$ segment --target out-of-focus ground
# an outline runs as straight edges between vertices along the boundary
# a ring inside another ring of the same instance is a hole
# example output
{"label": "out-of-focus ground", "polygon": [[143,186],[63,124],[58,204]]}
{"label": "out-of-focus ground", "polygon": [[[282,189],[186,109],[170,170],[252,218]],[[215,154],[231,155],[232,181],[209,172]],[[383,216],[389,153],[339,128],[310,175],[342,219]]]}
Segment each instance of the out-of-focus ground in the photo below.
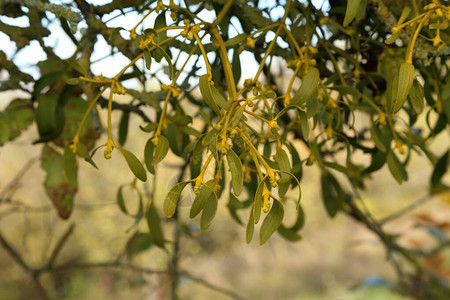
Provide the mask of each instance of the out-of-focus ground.
{"label": "out-of-focus ground", "polygon": [[[248,246],[245,241],[245,228],[232,220],[225,206],[228,200],[221,198],[218,214],[208,231],[181,239],[180,268],[219,286],[232,290],[249,299],[409,299],[396,294],[386,287],[355,287],[368,278],[375,282],[380,278],[395,281],[395,271],[387,261],[385,248],[379,240],[361,224],[340,213],[335,219],[329,219],[322,204],[320,189],[319,172],[313,167],[307,167],[301,184],[303,192],[302,204],[306,214],[306,223],[302,232],[302,240],[296,243],[288,242],[276,234],[263,246],[259,246],[256,235]],[[71,262],[99,262],[110,261],[122,253],[131,234],[127,229],[133,224],[133,219],[122,214],[115,202],[118,186],[131,181],[133,177],[122,157],[116,152],[108,162],[98,153],[96,159],[99,171],[80,160],[79,191],[76,197],[74,212],[69,221],[60,221],[42,186],[45,175],[37,162],[23,177],[13,199],[29,206],[42,208],[31,212],[19,206],[11,213],[12,204],[0,204],[0,230],[31,266],[39,266],[45,262],[58,239],[73,222],[76,228],[64,247],[55,265]],[[96,269],[80,269],[43,277],[43,284],[53,288],[58,281],[63,299],[168,299],[164,292],[169,282],[164,275],[145,275],[128,270]],[[412,159],[408,172],[410,177],[406,183],[398,185],[385,167],[375,175],[362,194],[364,201],[375,217],[381,219],[419,199],[427,194],[431,167],[425,158],[415,155]],[[450,207],[443,197],[436,197],[407,214],[389,223],[384,227],[388,232],[401,234],[402,243],[410,247],[431,248],[435,242],[424,230],[415,226],[419,219],[417,215],[427,216],[438,222],[450,221]],[[0,148],[0,192],[29,159],[40,156],[41,145],[30,145],[37,135],[36,127],[32,127],[17,140]],[[31,280],[4,249],[0,247],[0,299],[33,299],[37,295]],[[170,156],[158,167],[156,202],[159,210],[168,190],[176,181],[174,166],[183,163],[177,158]],[[225,295],[182,277],[179,290],[180,299],[231,299]],[[133,259],[133,263],[140,267],[167,270],[167,254],[162,250],[155,247]],[[141,156],[148,135],[137,129],[140,121],[132,118],[129,135],[125,148]],[[199,219],[189,220],[189,206],[193,199],[188,191],[179,210],[180,219],[186,224],[199,224]],[[439,156],[448,146],[448,137],[444,133],[432,146]],[[286,210],[286,222],[290,221],[295,213],[294,201],[289,201]],[[450,252],[444,252],[444,271],[449,272]],[[172,223],[165,226],[166,236],[170,238],[172,233]],[[143,220],[138,228],[146,232],[146,224]],[[248,211],[243,211],[242,218],[246,223]],[[119,115],[114,114],[113,119],[118,123]],[[308,154],[300,152],[303,158]],[[151,176],[147,182],[151,186]]]}

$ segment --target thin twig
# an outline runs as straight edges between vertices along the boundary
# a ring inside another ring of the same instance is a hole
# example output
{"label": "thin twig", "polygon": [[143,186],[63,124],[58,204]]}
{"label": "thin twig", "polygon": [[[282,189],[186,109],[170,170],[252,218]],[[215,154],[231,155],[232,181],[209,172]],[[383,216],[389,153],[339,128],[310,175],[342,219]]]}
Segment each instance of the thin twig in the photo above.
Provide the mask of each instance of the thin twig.
{"label": "thin twig", "polygon": [[111,268],[126,269],[137,272],[141,273],[150,274],[166,274],[169,272],[162,270],[158,270],[146,268],[141,267],[129,264],[126,264],[118,262],[102,262],[98,263],[89,263],[69,265],[65,265],[55,266],[51,268],[43,269],[40,271],[43,273],[55,273],[66,272],[76,270],[94,269],[105,268]]}
{"label": "thin twig", "polygon": [[72,233],[75,227],[76,226],[72,223],[67,230],[62,236],[56,245],[51,254],[48,262],[48,266],[52,267],[54,264],[57,258],[63,247]]}
{"label": "thin twig", "polygon": [[183,272],[179,275],[182,275],[186,276],[193,281],[202,285],[210,289],[214,290],[230,297],[234,299],[241,299],[239,300],[247,299],[242,296],[228,289],[221,287],[218,286],[207,281],[200,277],[198,277],[187,272]]}
{"label": "thin twig", "polygon": [[404,208],[378,221],[379,225],[381,226],[398,218],[402,216],[420,206],[424,204],[433,199],[434,198],[430,196],[432,195],[425,195]]}
{"label": "thin twig", "polygon": [[3,189],[0,193],[0,200],[6,198],[7,198],[7,194],[14,190],[18,187],[20,181],[23,177],[30,169],[34,163],[36,163],[39,159],[36,157],[29,159],[26,163],[13,178]]}
{"label": "thin twig", "polygon": [[5,239],[1,233],[0,234],[0,242],[3,247],[12,257],[22,268],[28,272],[32,272],[32,268],[28,266],[27,262],[26,264],[25,262],[17,250],[13,248],[13,246]]}

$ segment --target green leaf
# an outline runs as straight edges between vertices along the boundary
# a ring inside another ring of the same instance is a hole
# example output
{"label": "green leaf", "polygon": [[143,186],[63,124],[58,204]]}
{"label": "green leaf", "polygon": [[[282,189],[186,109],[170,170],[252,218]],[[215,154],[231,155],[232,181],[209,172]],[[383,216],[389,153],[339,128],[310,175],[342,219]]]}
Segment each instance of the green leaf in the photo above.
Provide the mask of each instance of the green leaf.
{"label": "green leaf", "polygon": [[241,33],[226,41],[224,43],[227,48],[232,47],[245,41],[247,36],[247,34],[243,33]]}
{"label": "green leaf", "polygon": [[245,118],[245,116],[243,116],[243,114],[245,110],[245,106],[243,105],[238,108],[233,116],[231,121],[230,123],[230,127],[235,126],[237,125],[239,121],[243,118]]}
{"label": "green leaf", "polygon": [[361,0],[361,5],[360,3],[359,8],[355,18],[359,21],[361,21],[365,17],[367,5],[367,0]]}
{"label": "green leaf", "polygon": [[347,4],[344,21],[343,24],[344,27],[348,26],[351,23],[358,13],[361,2],[361,0],[347,0]]}
{"label": "green leaf", "polygon": [[396,33],[391,35],[390,37],[385,40],[385,44],[391,44],[393,43],[399,38],[400,34],[401,33],[397,32]]}
{"label": "green leaf", "polygon": [[153,245],[153,241],[151,236],[150,234],[136,233],[130,239],[127,243],[126,250],[127,255],[131,258],[138,254],[139,254],[147,250]]}
{"label": "green leaf", "polygon": [[232,105],[228,102],[226,100],[216,88],[215,86],[211,85],[210,84],[211,93],[214,100],[217,105],[222,108],[226,110],[229,110],[231,106]]}
{"label": "green leaf", "polygon": [[[284,149],[280,148],[278,148],[276,153],[275,156],[275,160],[277,163],[281,171],[290,172],[291,170],[289,159],[287,154]],[[278,192],[280,197],[283,197],[285,195],[289,188],[291,178],[288,174],[284,173],[281,173],[280,178],[278,182]]]}
{"label": "green leaf", "polygon": [[444,186],[441,181],[443,177],[447,172],[449,165],[449,155],[450,151],[448,151],[436,162],[431,178],[431,192],[438,191]]}
{"label": "green leaf", "polygon": [[74,197],[77,191],[77,187],[71,184],[65,174],[64,161],[64,156],[46,144],[42,149],[41,166],[46,173],[46,176],[44,186],[46,193],[49,197],[57,210],[59,216],[63,219],[68,219],[72,213]]}
{"label": "green leaf", "polygon": [[398,112],[403,105],[406,100],[414,80],[414,75],[415,69],[413,65],[409,63],[401,63],[400,70],[398,76],[398,80],[396,92],[392,94],[395,95],[392,110],[393,114],[394,113]]}
{"label": "green leaf", "polygon": [[306,114],[302,111],[298,111],[299,116],[300,120],[301,129],[302,133],[303,136],[306,141],[309,139],[309,127],[308,120]]}
{"label": "green leaf", "polygon": [[[73,69],[78,71],[81,74],[85,76],[87,76],[87,70],[77,61],[73,58],[70,58],[65,61],[73,68]],[[68,81],[72,79],[68,79],[67,81],[66,79],[66,83],[71,84],[81,84],[85,83],[84,80],[80,80],[82,81],[78,83],[71,83]],[[74,79],[78,79],[80,78],[71,78]]]}
{"label": "green leaf", "polygon": [[152,57],[150,52],[146,49],[144,49],[143,54],[144,52],[144,58],[146,67],[149,71],[151,69]]}
{"label": "green leaf", "polygon": [[163,160],[167,154],[169,149],[169,143],[168,139],[164,136],[160,135],[158,138],[158,142],[156,147],[152,163],[152,165],[155,165]]}
{"label": "green leaf", "polygon": [[218,205],[218,201],[216,197],[215,196],[213,197],[209,197],[207,200],[203,210],[200,223],[200,227],[201,231],[203,231],[207,229],[210,225],[216,214]]}
{"label": "green leaf", "polygon": [[227,152],[227,157],[228,165],[229,165],[232,178],[232,185],[234,192],[234,193],[237,197],[241,193],[243,185],[243,173],[242,164],[241,160],[237,155],[231,148]]}
{"label": "green leaf", "polygon": [[295,231],[285,227],[286,226],[280,225],[277,230],[279,234],[289,241],[293,242],[300,241],[302,237]]}
{"label": "green leaf", "polygon": [[249,243],[251,242],[254,232],[254,223],[255,225],[254,218],[253,206],[250,212],[249,218],[246,229],[246,242]]}
{"label": "green leaf", "polygon": [[123,213],[128,214],[128,212],[124,201],[123,192],[123,187],[125,186],[120,186],[117,192],[116,199],[118,205],[120,209]]}
{"label": "green leaf", "polygon": [[405,6],[403,9],[402,13],[397,24],[397,26],[403,24],[406,19],[409,15],[411,11],[411,8],[409,6]]}
{"label": "green leaf", "polygon": [[70,78],[66,80],[66,83],[70,85],[80,85],[85,83],[86,82],[82,79],[78,78]]}
{"label": "green leaf", "polygon": [[214,186],[216,182],[215,180],[210,180],[204,185],[202,187],[199,193],[194,200],[194,201],[191,207],[190,214],[190,218],[193,218],[197,216],[204,208],[209,198],[213,197],[215,198],[213,191]]}
{"label": "green leaf", "polygon": [[92,159],[91,155],[89,153],[87,148],[84,144],[80,143],[77,143],[77,152],[84,160],[88,162],[94,167],[97,169],[99,169],[98,168],[95,163]]}
{"label": "green leaf", "polygon": [[110,28],[112,29],[110,35],[109,39],[110,43],[110,44],[115,45],[116,40],[118,36],[120,36],[119,32],[121,31],[119,30],[125,30],[125,29],[121,27],[117,27],[115,28]]}
{"label": "green leaf", "polygon": [[390,151],[387,156],[386,160],[388,167],[389,170],[396,181],[400,184],[404,181],[406,181],[408,178],[404,165],[399,161],[395,154],[391,151]]}
{"label": "green leaf", "polygon": [[157,50],[161,53],[167,62],[168,63],[169,73],[169,77],[171,81],[173,78],[173,73],[174,73],[173,69],[173,65],[170,57],[164,49],[157,44],[154,44],[155,47],[156,45]]}
{"label": "green leaf", "polygon": [[73,34],[70,28],[70,26],[66,18],[62,17],[59,18],[61,25],[61,26],[64,31],[72,41],[74,44],[78,46],[78,42],[74,35]]}
{"label": "green leaf", "polygon": [[157,211],[153,202],[152,203],[147,212],[147,222],[153,242],[158,246],[162,248],[165,248],[165,241],[163,232],[161,226],[161,221]]}
{"label": "green leaf", "polygon": [[152,138],[149,138],[146,143],[145,145],[144,152],[144,158],[145,164],[147,168],[150,173],[155,174],[155,171],[153,163],[154,150],[154,146],[152,142]]}
{"label": "green leaf", "polygon": [[339,184],[335,178],[328,172],[323,172],[321,178],[322,191],[322,195],[325,207],[328,214],[332,219],[343,206],[343,192]]}
{"label": "green leaf", "polygon": [[128,166],[135,176],[140,180],[144,182],[147,180],[147,175],[145,170],[141,163],[134,154],[129,151],[122,148],[117,148],[121,153],[125,159],[128,165]]}
{"label": "green leaf", "polygon": [[414,110],[418,115],[422,113],[424,109],[424,94],[422,85],[419,83],[417,79],[415,79],[411,88],[409,92],[409,96],[411,101],[412,106]]}
{"label": "green leaf", "polygon": [[123,112],[120,122],[119,127],[118,141],[121,146],[122,146],[125,144],[127,137],[128,133],[129,119],[129,112]]}
{"label": "green leaf", "polygon": [[382,141],[381,133],[377,125],[375,124],[373,124],[373,125],[370,132],[371,132],[371,137],[375,144],[375,145],[380,151],[385,152],[387,150],[385,145]]}
{"label": "green leaf", "polygon": [[78,184],[77,175],[77,166],[76,157],[69,145],[66,145],[65,149],[64,150],[63,158],[65,174],[68,180],[72,187],[76,188]]}
{"label": "green leaf", "polygon": [[206,104],[218,115],[221,116],[220,111],[214,99],[212,94],[208,77],[209,76],[205,74],[200,77],[199,81],[199,85],[200,91]]}
{"label": "green leaf", "polygon": [[242,71],[241,72],[241,67],[240,56],[237,48],[236,47],[233,51],[232,67],[233,79],[234,79],[236,83],[238,83],[241,77]]}
{"label": "green leaf", "polygon": [[158,123],[149,123],[144,126],[139,126],[142,131],[147,132],[147,133],[152,132],[156,130],[158,126]]}
{"label": "green leaf", "polygon": [[261,227],[260,232],[260,245],[263,245],[280,226],[284,216],[284,208],[280,201],[274,200],[271,209],[264,220]]}
{"label": "green leaf", "polygon": [[305,103],[315,90],[320,78],[320,74],[317,68],[311,67],[303,79],[300,87],[296,92],[293,97],[290,104],[300,106]]}
{"label": "green leaf", "polygon": [[310,97],[308,99],[306,103],[306,112],[307,118],[310,118],[314,116],[318,112],[319,108],[319,102],[316,93],[312,93]]}
{"label": "green leaf", "polygon": [[186,182],[181,182],[175,185],[168,193],[164,201],[163,208],[164,213],[167,218],[168,218],[172,217],[175,212],[181,193],[185,187],[189,182],[190,181],[184,181]]}
{"label": "green leaf", "polygon": [[263,192],[264,186],[266,183],[267,176],[260,181],[260,182],[255,193],[254,199],[254,203],[253,207],[254,219],[256,225],[259,221],[261,214],[262,206],[263,202],[263,198],[262,194]]}

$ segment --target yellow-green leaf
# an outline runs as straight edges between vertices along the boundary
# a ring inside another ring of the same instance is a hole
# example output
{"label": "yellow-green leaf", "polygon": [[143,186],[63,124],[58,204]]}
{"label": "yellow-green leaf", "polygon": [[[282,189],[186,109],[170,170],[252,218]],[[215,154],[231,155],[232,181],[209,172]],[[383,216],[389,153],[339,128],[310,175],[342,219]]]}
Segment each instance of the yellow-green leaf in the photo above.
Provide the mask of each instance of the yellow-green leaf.
{"label": "yellow-green leaf", "polygon": [[152,138],[149,138],[146,143],[144,150],[144,156],[145,164],[147,168],[150,173],[155,174],[155,171],[153,163],[154,150],[154,146],[152,142]]}
{"label": "yellow-green leaf", "polygon": [[380,151],[385,152],[386,152],[386,148],[381,138],[381,133],[377,126],[374,123],[370,131],[371,133],[371,137],[375,144],[375,145]]}
{"label": "yellow-green leaf", "polygon": [[159,136],[157,145],[155,151],[152,163],[154,165],[160,162],[164,159],[168,152],[169,148],[169,143],[168,139],[164,136],[160,135],[162,136]]}
{"label": "yellow-green leaf", "polygon": [[422,85],[419,83],[417,79],[415,79],[411,88],[409,92],[409,96],[411,101],[412,106],[414,110],[417,114],[421,114],[423,112],[424,108],[424,94]]}
{"label": "yellow-green leaf", "polygon": [[400,70],[398,76],[398,80],[397,87],[394,100],[392,113],[398,112],[403,105],[406,100],[414,80],[414,73],[415,69],[413,65],[409,63],[401,63]]}
{"label": "yellow-green leaf", "polygon": [[251,242],[254,232],[254,219],[253,206],[250,212],[248,223],[246,229],[246,242],[249,243]]}
{"label": "yellow-green leaf", "polygon": [[172,217],[175,212],[181,193],[185,187],[189,182],[187,181],[185,182],[181,182],[175,185],[168,193],[164,201],[163,208],[163,209],[165,216],[169,218]]}
{"label": "yellow-green leaf", "polygon": [[267,177],[264,177],[264,178],[259,184],[255,193],[253,208],[254,220],[254,221],[256,225],[259,221],[261,214],[262,207],[263,201],[263,197],[262,195],[265,183]]}
{"label": "yellow-green leaf", "polygon": [[123,186],[120,186],[117,192],[116,200],[118,205],[120,209],[123,213],[128,214],[124,200],[123,193]]}
{"label": "yellow-green leaf", "polygon": [[209,197],[203,209],[200,223],[200,227],[201,231],[203,231],[207,229],[210,225],[216,214],[218,205],[218,201],[216,197]]}
{"label": "yellow-green leaf", "polygon": [[395,180],[400,184],[408,179],[406,171],[403,164],[399,161],[395,154],[391,151],[390,151],[387,156],[386,160],[388,167],[388,168]]}
{"label": "yellow-green leaf", "polygon": [[303,79],[300,87],[296,92],[294,96],[291,101],[291,104],[300,106],[306,102],[313,92],[314,92],[319,81],[320,75],[320,74],[317,68],[311,67]]}
{"label": "yellow-green leaf", "polygon": [[143,54],[144,52],[144,56],[146,67],[149,71],[150,70],[152,61],[152,58],[150,52],[146,49],[144,49]]}
{"label": "yellow-green leaf", "polygon": [[351,23],[358,13],[359,8],[361,3],[361,0],[348,0],[347,3],[346,11],[343,24],[344,26],[345,27],[349,25]]}
{"label": "yellow-green leaf", "polygon": [[[281,171],[290,172],[291,170],[290,164],[287,153],[282,148],[278,148],[277,151],[275,155],[275,160],[277,163]],[[285,195],[289,188],[290,182],[290,176],[286,173],[281,173],[280,178],[278,182],[278,192],[280,197],[283,197]]]}
{"label": "yellow-green leaf", "polygon": [[77,166],[76,157],[69,145],[66,145],[65,150],[64,148],[63,160],[65,173],[68,180],[71,186],[76,188],[77,186]]}
{"label": "yellow-green leaf", "polygon": [[240,159],[235,152],[231,149],[227,151],[227,159],[231,174],[232,178],[232,185],[234,192],[235,195],[237,196],[241,193],[243,185],[243,175],[242,164]]}
{"label": "yellow-green leaf", "polygon": [[397,26],[403,24],[403,23],[409,15],[411,11],[411,8],[409,6],[405,6],[403,9],[402,13],[399,19]]}
{"label": "yellow-green leaf", "polygon": [[282,204],[278,201],[274,199],[271,209],[264,220],[260,230],[260,245],[263,245],[272,235],[279,227],[280,226],[284,216],[284,208]]}
{"label": "yellow-green leaf", "polygon": [[228,102],[226,100],[216,88],[212,85],[210,85],[211,93],[214,100],[217,105],[226,110],[229,110],[231,106],[232,105]]}
{"label": "yellow-green leaf", "polygon": [[128,166],[135,176],[140,180],[144,182],[147,180],[147,175],[145,170],[141,163],[134,154],[129,151],[122,148],[117,148],[121,153],[125,159],[128,165]]}
{"label": "yellow-green leaf", "polygon": [[82,79],[78,78],[70,78],[66,80],[66,83],[70,85],[80,85],[85,83],[86,82]]}
{"label": "yellow-green leaf", "polygon": [[161,221],[155,206],[153,202],[152,203],[149,208],[147,214],[147,222],[153,242],[158,246],[162,248],[165,248],[165,244],[164,235],[160,223]]}
{"label": "yellow-green leaf", "polygon": [[200,91],[206,104],[218,115],[220,116],[220,111],[215,101],[214,100],[211,90],[209,82],[208,75],[205,74],[200,77],[199,81],[199,85]]}
{"label": "yellow-green leaf", "polygon": [[204,185],[202,187],[199,193],[194,200],[194,201],[191,207],[190,214],[190,218],[193,218],[197,216],[204,208],[209,198],[214,197],[216,197],[215,196],[212,189],[214,186],[216,182],[215,180],[210,180]]}

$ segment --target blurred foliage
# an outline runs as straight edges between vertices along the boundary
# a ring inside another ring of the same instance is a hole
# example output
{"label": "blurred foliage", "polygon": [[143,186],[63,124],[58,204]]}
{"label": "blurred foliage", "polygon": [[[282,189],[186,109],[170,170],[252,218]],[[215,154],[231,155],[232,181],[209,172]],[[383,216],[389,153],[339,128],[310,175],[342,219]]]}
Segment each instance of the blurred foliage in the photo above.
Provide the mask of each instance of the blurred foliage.
{"label": "blurred foliage", "polygon": [[[192,187],[196,196],[190,211],[190,218],[200,215],[200,230],[207,230],[216,215],[219,199],[225,199],[232,219],[244,225],[241,210],[247,213],[246,240],[251,241],[259,222],[259,240],[262,245],[276,232],[290,241],[300,241],[305,215],[301,206],[301,184],[304,168],[314,166],[320,169],[322,197],[325,209],[331,218],[344,213],[363,223],[379,237],[391,255],[401,256],[404,266],[393,259],[399,278],[395,291],[423,299],[447,299],[450,294],[447,276],[439,271],[444,262],[437,263],[426,254],[437,255],[450,244],[442,228],[433,224],[424,225],[438,241],[438,247],[427,252],[404,248],[359,203],[359,193],[375,173],[386,164],[394,181],[400,184],[409,179],[408,170],[412,153],[424,154],[434,168],[429,178],[429,195],[448,192],[449,187],[445,180],[449,164],[449,144],[444,144],[439,154],[428,147],[439,134],[448,132],[450,120],[450,91],[448,50],[450,9],[447,2],[414,0],[406,1],[368,0],[330,1],[327,13],[310,2],[293,1],[264,3],[260,1],[115,1],[102,5],[93,5],[81,0],[62,5],[40,0],[9,0],[0,2],[1,15],[11,18],[27,18],[32,26],[18,27],[0,21],[0,30],[14,42],[18,52],[35,40],[48,57],[36,64],[40,71],[36,79],[0,51],[0,68],[9,74],[0,84],[0,91],[21,91],[29,95],[12,101],[0,114],[0,145],[11,142],[34,123],[39,136],[33,143],[44,145],[40,161],[46,173],[45,190],[62,219],[70,218],[77,189],[84,189],[78,184],[77,171],[80,157],[96,168],[97,151],[102,148],[104,158],[108,159],[120,152],[136,179],[117,188],[118,209],[135,220],[129,229],[135,232],[125,247],[128,259],[156,245],[172,255],[172,266],[167,272],[172,281],[172,297],[176,298],[176,287],[180,276],[177,265],[180,235],[193,235],[191,228],[177,223],[173,239],[168,238],[168,229],[154,200],[155,184],[149,192],[143,183],[150,177],[156,182],[159,165],[170,151],[185,162],[179,169],[179,182],[169,191],[162,208],[166,217],[177,220],[177,207],[184,188]],[[121,53],[131,61],[111,79],[91,71],[93,50],[101,39],[110,45],[111,55]],[[77,49],[68,59],[61,58],[43,41],[50,33],[46,24],[56,20]],[[104,17],[136,12],[142,18],[133,28],[109,27]],[[144,149],[136,155],[124,148],[131,142],[127,137],[130,130],[143,130],[149,137]],[[52,262],[39,269],[30,268],[2,236],[2,244],[37,281],[42,273],[54,271]],[[294,201],[298,212],[294,225],[283,223],[287,201]],[[249,68],[249,54],[257,62],[254,77],[242,79],[243,70]],[[118,128],[112,128],[112,110],[122,111]],[[130,126],[130,117],[139,117],[145,124],[138,129]],[[128,95],[132,100],[125,105],[115,101],[117,95]],[[106,125],[101,124],[98,111],[101,107],[107,110]],[[158,81],[161,89],[150,91],[147,83],[150,79]],[[149,230],[141,233],[136,225],[145,219]],[[125,88],[123,83],[133,78],[137,83],[134,88]],[[359,159],[361,153],[371,158],[369,166]],[[136,211],[130,212],[131,197],[137,200]],[[153,27],[144,27],[145,19],[154,20]],[[123,266],[120,259],[111,266]],[[299,144],[309,150],[299,152]],[[282,66],[279,75],[274,65]],[[281,77],[289,84],[281,84]]]}

